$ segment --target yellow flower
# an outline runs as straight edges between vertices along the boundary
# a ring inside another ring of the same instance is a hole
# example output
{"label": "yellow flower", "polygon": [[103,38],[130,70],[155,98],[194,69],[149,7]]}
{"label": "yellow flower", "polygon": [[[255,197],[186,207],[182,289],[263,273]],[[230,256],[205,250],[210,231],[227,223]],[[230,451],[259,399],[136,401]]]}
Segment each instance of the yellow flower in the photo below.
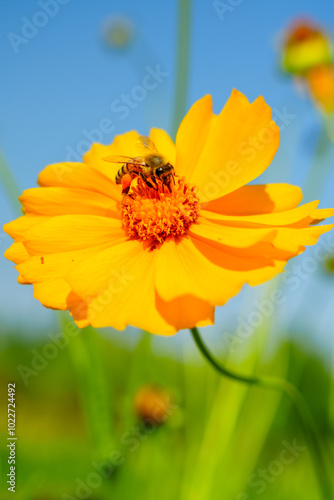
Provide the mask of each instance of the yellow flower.
{"label": "yellow flower", "polygon": [[39,176],[40,187],[26,190],[20,198],[26,215],[4,226],[5,231],[16,241],[6,252],[6,257],[16,263],[20,282],[33,284],[35,297],[46,307],[70,311],[79,326],[112,327],[120,330],[131,324],[157,334],[171,335],[183,328],[213,324],[215,306],[224,304],[247,283],[252,286],[259,285],[280,273],[290,258],[301,253],[306,245],[314,245],[319,236],[333,227],[311,225],[333,214],[333,210],[317,210],[317,201],[297,207],[302,198],[301,189],[287,184],[245,185],[261,174],[271,162],[279,145],[279,128],[271,119],[271,110],[261,96],[250,104],[244,95],[235,90],[218,116],[212,113],[211,96],[206,96],[194,104],[180,125],[175,145],[164,130],[152,129],[150,135],[157,148],[175,168],[175,186],[171,184],[171,193],[159,184],[159,193],[139,180],[121,204],[121,187],[115,184],[115,176],[120,166],[106,162],[104,158],[110,155],[137,156],[138,133],[134,131],[117,136],[110,146],[94,144],[81,163],[62,163],[46,167]]}
{"label": "yellow flower", "polygon": [[328,64],[332,60],[333,54],[333,49],[330,39],[324,31],[309,21],[305,20],[298,20],[287,30],[282,53],[282,67],[288,72],[295,74],[303,74],[308,70],[313,67],[320,64]]}
{"label": "yellow flower", "polygon": [[308,71],[306,75],[306,79],[308,83],[310,93],[312,98],[315,102],[320,108],[324,112],[330,114],[334,112],[334,65],[321,65],[323,66],[318,66]]}

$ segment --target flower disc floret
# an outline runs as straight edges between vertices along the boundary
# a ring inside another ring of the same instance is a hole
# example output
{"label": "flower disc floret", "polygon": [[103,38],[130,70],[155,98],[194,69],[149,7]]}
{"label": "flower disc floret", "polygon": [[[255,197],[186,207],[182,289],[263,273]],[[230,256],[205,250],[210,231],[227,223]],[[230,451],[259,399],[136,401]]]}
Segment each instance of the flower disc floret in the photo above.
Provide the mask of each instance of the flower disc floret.
{"label": "flower disc floret", "polygon": [[150,240],[154,243],[162,243],[170,236],[182,236],[192,224],[196,222],[200,209],[200,203],[196,191],[196,187],[188,184],[184,178],[176,179],[176,183],[171,185],[170,190],[158,180],[158,191],[149,187],[140,179],[137,186],[133,189],[132,194],[124,197],[122,209],[122,224],[128,236],[135,239]]}

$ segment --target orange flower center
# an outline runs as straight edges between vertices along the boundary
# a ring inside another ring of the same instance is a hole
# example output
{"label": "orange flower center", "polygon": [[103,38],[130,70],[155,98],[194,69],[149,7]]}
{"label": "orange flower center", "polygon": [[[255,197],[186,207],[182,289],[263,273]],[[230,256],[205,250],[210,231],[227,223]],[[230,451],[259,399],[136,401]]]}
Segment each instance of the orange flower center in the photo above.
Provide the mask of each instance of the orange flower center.
{"label": "orange flower center", "polygon": [[122,224],[126,232],[130,237],[143,240],[148,240],[153,245],[164,242],[168,236],[176,236],[183,235],[191,225],[197,220],[200,209],[199,199],[196,193],[196,187],[188,184],[183,177],[176,180],[176,184],[171,183],[171,193],[165,185],[158,181],[158,190],[150,188],[139,178],[137,186],[133,188],[131,194],[124,197],[122,208]]}

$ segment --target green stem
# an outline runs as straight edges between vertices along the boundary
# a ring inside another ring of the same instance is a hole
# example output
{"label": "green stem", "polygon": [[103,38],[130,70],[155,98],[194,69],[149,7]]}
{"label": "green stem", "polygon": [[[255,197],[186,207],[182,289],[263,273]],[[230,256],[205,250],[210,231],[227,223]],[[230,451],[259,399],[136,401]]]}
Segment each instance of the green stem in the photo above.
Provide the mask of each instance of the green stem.
{"label": "green stem", "polygon": [[[114,441],[112,432],[111,405],[112,396],[109,388],[107,384],[107,379],[102,352],[101,340],[92,328],[88,327],[80,331],[76,337],[70,340],[69,347],[69,351],[76,374],[77,378],[82,407],[85,415],[90,434],[93,447],[94,457],[97,459],[106,459],[111,450],[114,448]],[[69,323],[67,318],[64,323],[64,330],[68,327]]]}
{"label": "green stem", "polygon": [[188,82],[189,64],[190,38],[191,4],[191,0],[179,0],[178,4],[179,18],[178,28],[177,51],[176,89],[175,104],[172,131],[173,135],[173,138],[175,138],[179,126],[185,114],[186,108],[186,98]]}
{"label": "green stem", "polygon": [[311,201],[314,199],[318,199],[325,186],[326,180],[330,171],[332,166],[331,145],[328,135],[324,126],[320,131],[313,157],[305,183],[303,190],[303,201]]}
{"label": "green stem", "polygon": [[4,156],[0,150],[0,175],[1,183],[3,184],[4,190],[13,208],[15,213],[22,216],[21,207],[18,198],[20,195],[20,190],[12,173],[9,167],[6,162]]}
{"label": "green stem", "polygon": [[324,127],[327,134],[328,139],[332,142],[330,143],[334,143],[334,118],[333,114],[329,115],[325,115],[324,118]]}
{"label": "green stem", "polygon": [[229,370],[218,362],[205,345],[196,327],[190,330],[194,340],[201,353],[216,371],[225,376],[233,380],[247,384],[256,385],[275,390],[281,390],[287,394],[291,399],[299,414],[305,436],[309,443],[310,447],[313,451],[312,457],[317,475],[323,500],[328,500],[331,496],[332,490],[330,481],[327,472],[326,460],[323,455],[323,451],[321,443],[321,437],[308,406],[299,390],[294,385],[287,381],[282,379],[273,377],[240,375]]}

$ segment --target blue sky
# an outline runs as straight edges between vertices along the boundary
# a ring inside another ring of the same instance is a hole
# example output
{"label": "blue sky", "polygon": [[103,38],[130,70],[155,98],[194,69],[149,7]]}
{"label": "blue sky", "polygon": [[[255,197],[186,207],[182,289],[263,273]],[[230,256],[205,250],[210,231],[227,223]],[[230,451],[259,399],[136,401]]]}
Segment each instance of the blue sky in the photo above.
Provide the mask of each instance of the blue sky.
{"label": "blue sky", "polygon": [[[35,186],[38,173],[47,164],[65,160],[70,151],[78,152],[85,148],[84,141],[97,134],[94,130],[100,128],[100,142],[110,143],[114,135],[134,128],[145,134],[152,125],[170,130],[175,86],[176,24],[177,2],[81,0],[50,0],[17,0],[1,6],[0,55],[2,66],[0,110],[0,146],[16,178],[21,190]],[[220,18],[213,2],[194,0],[192,11],[192,36],[187,107],[206,93],[212,94],[216,113],[220,110],[234,87],[245,93],[251,101],[261,94],[275,111],[277,122],[285,112],[292,118],[282,131],[280,150],[262,180],[273,182],[290,182],[303,185],[320,128],[320,119],[307,99],[299,96],[291,80],[280,74],[278,46],[282,29],[291,21],[301,16],[313,19],[334,34],[334,0],[310,1],[302,0],[271,2],[264,0],[228,0],[221,2],[231,7]],[[0,322],[20,325],[29,324],[38,326],[51,324],[54,316],[32,298],[32,288],[16,285],[16,273],[11,263],[0,258],[1,285]],[[112,50],[103,43],[102,26],[107,18],[120,15],[128,17],[134,25],[134,42],[126,51]],[[123,117],[117,109],[117,102],[136,86],[141,84],[149,68],[154,69],[158,67],[164,75],[154,89],[147,91],[147,96]],[[312,276],[300,293],[304,300],[318,302],[322,310],[326,311],[333,300],[332,284],[323,278]],[[333,189],[334,177],[333,169],[321,196],[321,206],[333,206]],[[14,218],[4,192],[0,190],[0,224]],[[220,314],[227,320],[238,307],[236,300]],[[0,241],[1,254],[8,247],[11,239],[2,237]],[[109,131],[101,132],[101,120],[109,124]],[[324,318],[323,337],[327,339],[328,325]],[[55,15],[40,15],[43,6]],[[306,326],[317,320],[314,315],[305,321]],[[44,27],[31,28],[33,20]],[[16,36],[24,36],[24,42]],[[331,316],[324,312],[321,317]]]}

